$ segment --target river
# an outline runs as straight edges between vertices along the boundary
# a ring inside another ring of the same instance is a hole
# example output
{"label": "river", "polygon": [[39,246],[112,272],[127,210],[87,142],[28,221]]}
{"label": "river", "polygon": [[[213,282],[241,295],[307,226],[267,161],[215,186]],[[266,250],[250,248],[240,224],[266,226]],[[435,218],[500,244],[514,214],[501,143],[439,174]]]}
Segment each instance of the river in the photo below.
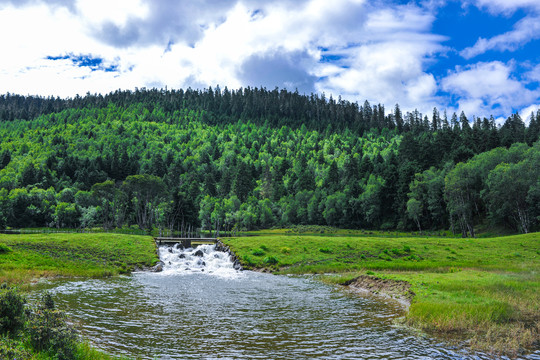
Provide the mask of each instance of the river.
{"label": "river", "polygon": [[467,354],[464,350],[453,349],[439,342],[395,325],[395,319],[405,314],[397,303],[370,296],[360,296],[347,290],[326,285],[309,277],[292,277],[234,270],[225,253],[216,252],[211,245],[198,248],[203,253],[195,254],[196,250],[160,249],[160,255],[165,264],[164,271],[160,273],[139,272],[130,276],[76,281],[55,281],[46,286],[60,308],[65,310],[83,335],[92,340],[95,346],[112,354],[141,359],[393,359],[484,359],[488,356]]}

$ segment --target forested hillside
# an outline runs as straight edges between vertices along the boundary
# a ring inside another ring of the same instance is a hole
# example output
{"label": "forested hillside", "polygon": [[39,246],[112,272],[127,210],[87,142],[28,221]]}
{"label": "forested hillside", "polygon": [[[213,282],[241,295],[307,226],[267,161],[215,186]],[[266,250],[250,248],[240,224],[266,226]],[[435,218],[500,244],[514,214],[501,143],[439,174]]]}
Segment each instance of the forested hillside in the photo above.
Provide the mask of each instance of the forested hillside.
{"label": "forested hillside", "polygon": [[350,228],[425,230],[452,229],[466,236],[474,236],[474,228],[479,225],[505,227],[512,231],[528,232],[537,230],[540,218],[540,111],[529,115],[528,127],[518,113],[511,115],[501,128],[491,119],[441,114],[435,108],[428,118],[417,111],[403,114],[397,105],[388,114],[383,105],[357,104],[316,95],[306,96],[285,91],[247,88],[239,90],[118,91],[105,96],[95,95],[65,99],[26,97],[7,94],[0,97],[0,227],[120,227],[136,225],[143,229],[157,227],[185,232],[198,227],[221,231],[301,224],[316,224]]}

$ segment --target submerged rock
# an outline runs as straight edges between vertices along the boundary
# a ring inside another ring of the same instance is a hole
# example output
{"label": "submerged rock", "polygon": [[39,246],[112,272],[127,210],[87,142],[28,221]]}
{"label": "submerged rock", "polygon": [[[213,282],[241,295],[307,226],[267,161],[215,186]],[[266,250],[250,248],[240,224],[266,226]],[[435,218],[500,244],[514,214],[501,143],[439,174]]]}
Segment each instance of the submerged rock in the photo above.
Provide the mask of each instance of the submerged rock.
{"label": "submerged rock", "polygon": [[150,271],[155,272],[162,272],[163,270],[164,263],[161,261],[159,262],[155,265],[155,266],[150,269]]}
{"label": "submerged rock", "polygon": [[197,250],[194,254],[194,256],[202,257],[204,256],[204,252],[201,250]]}

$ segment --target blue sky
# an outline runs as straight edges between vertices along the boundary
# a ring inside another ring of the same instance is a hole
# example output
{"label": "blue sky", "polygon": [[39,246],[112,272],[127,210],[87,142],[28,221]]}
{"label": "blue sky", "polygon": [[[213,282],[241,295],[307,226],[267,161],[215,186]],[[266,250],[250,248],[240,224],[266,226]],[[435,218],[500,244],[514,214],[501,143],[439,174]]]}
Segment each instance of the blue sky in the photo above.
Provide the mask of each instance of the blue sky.
{"label": "blue sky", "polygon": [[389,0],[210,0],[190,1],[168,0],[0,0],[0,43],[3,55],[0,59],[0,92],[63,97],[146,87],[188,88],[265,86],[272,89],[276,87],[308,93],[315,92],[360,102],[381,103],[391,110],[397,102],[405,112],[417,109],[429,115],[434,107],[450,113],[464,111],[469,116],[493,116],[500,121],[518,110],[525,120],[540,107],[540,0],[421,0],[411,1]]}

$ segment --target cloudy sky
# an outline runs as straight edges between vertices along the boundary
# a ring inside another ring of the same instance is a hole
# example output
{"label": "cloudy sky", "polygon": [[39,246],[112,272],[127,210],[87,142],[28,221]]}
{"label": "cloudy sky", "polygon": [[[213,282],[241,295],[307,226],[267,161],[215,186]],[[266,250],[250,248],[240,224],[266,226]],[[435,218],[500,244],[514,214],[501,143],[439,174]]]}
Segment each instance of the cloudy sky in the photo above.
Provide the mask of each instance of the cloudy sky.
{"label": "cloudy sky", "polygon": [[10,93],[64,97],[146,87],[188,88],[264,86],[271,89],[276,87],[308,93],[315,92],[360,102],[383,103],[389,110],[398,102],[404,111],[416,109],[429,114],[434,106],[451,111],[464,111],[469,115],[505,117],[518,110],[526,118],[540,107],[540,0],[274,0],[0,0],[0,93]]}

